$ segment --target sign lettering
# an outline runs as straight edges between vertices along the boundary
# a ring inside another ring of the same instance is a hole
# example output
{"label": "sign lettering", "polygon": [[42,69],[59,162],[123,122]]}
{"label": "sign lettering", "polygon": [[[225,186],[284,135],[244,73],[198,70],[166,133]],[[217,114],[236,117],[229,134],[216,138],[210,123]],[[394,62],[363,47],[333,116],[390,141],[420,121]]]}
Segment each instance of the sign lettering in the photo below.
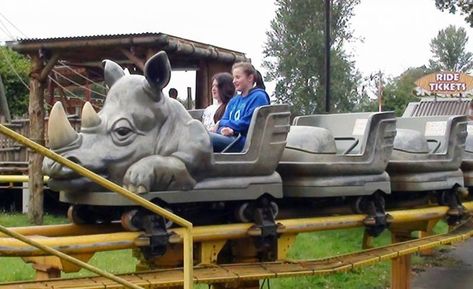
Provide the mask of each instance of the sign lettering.
{"label": "sign lettering", "polygon": [[442,94],[446,95],[463,94],[470,92],[473,92],[473,77],[469,75],[463,73],[455,72],[437,72],[425,76],[419,79],[415,82],[418,87],[427,92],[433,94]]}

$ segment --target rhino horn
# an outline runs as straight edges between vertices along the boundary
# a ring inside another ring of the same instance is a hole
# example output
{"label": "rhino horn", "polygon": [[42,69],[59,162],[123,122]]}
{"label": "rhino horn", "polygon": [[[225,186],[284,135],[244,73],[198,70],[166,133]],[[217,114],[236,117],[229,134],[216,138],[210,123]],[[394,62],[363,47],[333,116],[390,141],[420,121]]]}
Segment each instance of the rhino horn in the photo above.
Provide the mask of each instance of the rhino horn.
{"label": "rhino horn", "polygon": [[110,60],[104,60],[103,59],[102,64],[104,68],[104,81],[108,88],[111,88],[115,82],[125,75],[125,71],[116,63]]}
{"label": "rhino horn", "polygon": [[81,123],[82,128],[90,128],[98,126],[101,122],[100,118],[92,106],[90,102],[87,101],[82,108]]}
{"label": "rhino horn", "polygon": [[78,137],[78,134],[73,128],[69,122],[61,102],[56,102],[53,107],[51,111],[48,123],[48,133],[49,147],[52,149],[57,149],[68,145],[75,141]]}

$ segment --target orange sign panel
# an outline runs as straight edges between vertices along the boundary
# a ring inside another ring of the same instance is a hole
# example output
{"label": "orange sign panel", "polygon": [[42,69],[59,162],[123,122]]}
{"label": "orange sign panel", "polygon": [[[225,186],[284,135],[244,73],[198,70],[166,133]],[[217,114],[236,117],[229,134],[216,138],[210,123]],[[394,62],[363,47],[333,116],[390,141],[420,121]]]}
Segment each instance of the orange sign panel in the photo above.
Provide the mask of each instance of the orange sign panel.
{"label": "orange sign panel", "polygon": [[429,74],[417,80],[415,83],[418,87],[427,92],[434,94],[443,94],[447,95],[458,94],[465,94],[465,93],[473,90],[473,77],[469,75],[463,73],[455,72],[437,72],[435,73]]}

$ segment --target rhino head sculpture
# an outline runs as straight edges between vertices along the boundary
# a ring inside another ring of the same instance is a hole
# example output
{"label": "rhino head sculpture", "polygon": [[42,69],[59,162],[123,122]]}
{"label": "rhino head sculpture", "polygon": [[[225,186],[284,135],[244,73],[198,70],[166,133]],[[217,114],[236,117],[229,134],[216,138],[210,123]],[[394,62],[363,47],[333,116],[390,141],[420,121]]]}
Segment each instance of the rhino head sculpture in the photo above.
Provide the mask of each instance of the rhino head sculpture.
{"label": "rhino head sculpture", "polygon": [[[51,111],[48,126],[49,145],[52,150],[77,163],[136,193],[142,193],[154,190],[187,190],[192,188],[209,166],[212,151],[208,134],[201,123],[190,116],[179,102],[163,95],[162,90],[169,82],[171,71],[170,63],[165,52],[159,52],[145,63],[144,76],[127,74],[119,65],[109,60],[103,61],[105,82],[109,89],[103,108],[98,114],[89,102],[85,104],[82,111],[80,133],[75,132],[68,120],[60,102],[56,103]],[[52,189],[73,192],[99,191],[101,188],[62,165],[46,158],[43,163],[43,172],[50,177],[49,185]]]}

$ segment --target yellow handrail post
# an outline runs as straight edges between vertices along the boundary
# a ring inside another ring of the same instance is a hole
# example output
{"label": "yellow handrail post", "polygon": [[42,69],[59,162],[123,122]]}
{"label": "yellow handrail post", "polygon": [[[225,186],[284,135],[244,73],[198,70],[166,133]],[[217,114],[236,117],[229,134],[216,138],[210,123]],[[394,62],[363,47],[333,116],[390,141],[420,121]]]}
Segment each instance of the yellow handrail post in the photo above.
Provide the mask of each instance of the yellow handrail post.
{"label": "yellow handrail post", "polygon": [[184,265],[183,263],[184,269],[184,289],[192,289],[193,283],[193,243],[192,228],[186,228],[185,230],[183,242],[184,252],[183,251],[184,257]]}
{"label": "yellow handrail post", "polygon": [[0,133],[5,135],[41,154],[71,169],[81,175],[88,178],[94,182],[111,191],[113,191],[151,211],[170,220],[179,225],[186,228],[184,236],[183,237],[188,239],[184,244],[184,289],[192,289],[193,285],[193,263],[192,248],[193,244],[192,231],[192,223],[162,208],[138,195],[133,193],[93,172],[69,160],[41,145],[34,142],[20,134],[19,134],[3,125],[0,124]]}

